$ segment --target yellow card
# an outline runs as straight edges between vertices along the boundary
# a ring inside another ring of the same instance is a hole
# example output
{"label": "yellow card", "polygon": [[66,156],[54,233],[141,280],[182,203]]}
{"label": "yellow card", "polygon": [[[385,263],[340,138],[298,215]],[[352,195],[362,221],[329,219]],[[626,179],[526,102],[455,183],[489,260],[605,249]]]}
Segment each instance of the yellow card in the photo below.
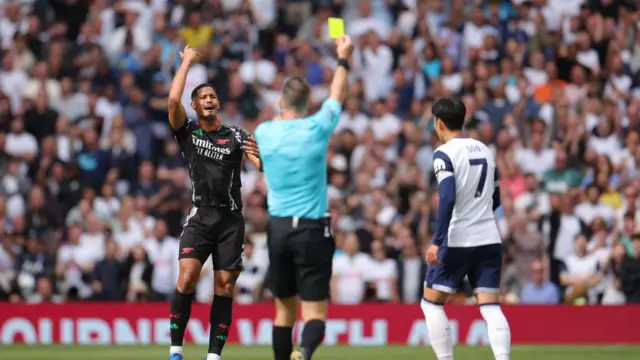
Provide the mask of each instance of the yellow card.
{"label": "yellow card", "polygon": [[335,39],[339,38],[339,37],[344,35],[344,20],[341,18],[328,18],[328,22],[329,32],[330,38]]}

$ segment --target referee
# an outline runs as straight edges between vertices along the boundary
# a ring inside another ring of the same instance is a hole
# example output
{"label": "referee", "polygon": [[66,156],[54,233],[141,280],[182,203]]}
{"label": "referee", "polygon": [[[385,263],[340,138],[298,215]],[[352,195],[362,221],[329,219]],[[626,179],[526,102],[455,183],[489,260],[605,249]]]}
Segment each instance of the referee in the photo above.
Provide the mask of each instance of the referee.
{"label": "referee", "polygon": [[[332,262],[335,246],[330,230],[330,221],[328,216],[326,159],[329,140],[340,118],[343,102],[347,92],[348,62],[354,47],[351,39],[346,35],[336,40],[335,44],[338,57],[338,65],[331,84],[330,95],[316,114],[308,115],[309,84],[301,77],[294,77],[285,82],[280,103],[282,115],[279,119],[262,123],[254,132],[258,146],[268,187],[268,207],[270,218],[268,233],[268,245],[270,265],[269,275],[271,291],[276,299],[276,313],[272,336],[272,341],[275,360],[309,360],[324,338],[332,270]],[[299,349],[293,351],[292,330],[298,313],[298,296],[301,302],[301,313],[305,324]]]}

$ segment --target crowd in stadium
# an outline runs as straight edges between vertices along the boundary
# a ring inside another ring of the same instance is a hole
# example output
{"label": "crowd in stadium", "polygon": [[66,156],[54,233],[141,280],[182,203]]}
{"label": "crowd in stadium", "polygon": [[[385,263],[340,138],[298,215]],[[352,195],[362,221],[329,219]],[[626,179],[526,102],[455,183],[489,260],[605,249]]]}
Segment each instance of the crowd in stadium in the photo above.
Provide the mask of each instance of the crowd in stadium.
{"label": "crowd in stadium", "polygon": [[[352,67],[349,96],[338,128],[328,150],[329,196],[337,251],[333,265],[332,302],[347,304],[369,301],[414,303],[420,301],[425,271],[424,252],[432,239],[438,204],[437,188],[431,165],[433,151],[440,144],[432,130],[431,103],[442,95],[460,97],[467,106],[467,134],[489,144],[497,156],[503,199],[496,215],[504,243],[503,290],[505,302],[534,304],[583,303],[619,304],[640,302],[640,103],[640,13],[634,1],[598,0],[289,0],[285,2],[273,0],[5,0],[0,7],[0,38],[2,49],[0,76],[0,143],[1,155],[0,210],[0,301],[37,303],[86,300],[165,301],[172,295],[177,275],[178,241],[182,223],[191,205],[189,175],[167,124],[167,91],[184,43],[198,49],[203,58],[189,72],[184,101],[188,110],[190,88],[207,81],[214,85],[222,101],[221,121],[253,131],[260,122],[277,117],[280,89],[287,76],[302,75],[311,83],[314,109],[325,99],[336,62],[327,28],[327,17],[342,17],[357,46]],[[263,285],[269,267],[266,246],[266,185],[260,173],[246,162],[242,178],[246,220],[245,269],[236,286],[238,303],[270,300],[270,293]],[[213,267],[205,265],[195,298],[208,303],[213,295]],[[472,295],[467,290],[452,301],[468,302]]]}

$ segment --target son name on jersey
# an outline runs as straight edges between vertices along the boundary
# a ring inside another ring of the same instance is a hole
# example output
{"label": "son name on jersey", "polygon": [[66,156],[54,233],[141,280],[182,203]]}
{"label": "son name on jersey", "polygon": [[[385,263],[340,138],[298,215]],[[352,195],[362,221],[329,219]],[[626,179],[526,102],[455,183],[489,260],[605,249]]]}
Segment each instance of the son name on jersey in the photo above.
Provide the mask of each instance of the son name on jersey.
{"label": "son name on jersey", "polygon": [[197,154],[215,160],[223,160],[224,156],[231,154],[231,149],[218,147],[213,144],[210,141],[192,136],[192,140],[197,150]]}

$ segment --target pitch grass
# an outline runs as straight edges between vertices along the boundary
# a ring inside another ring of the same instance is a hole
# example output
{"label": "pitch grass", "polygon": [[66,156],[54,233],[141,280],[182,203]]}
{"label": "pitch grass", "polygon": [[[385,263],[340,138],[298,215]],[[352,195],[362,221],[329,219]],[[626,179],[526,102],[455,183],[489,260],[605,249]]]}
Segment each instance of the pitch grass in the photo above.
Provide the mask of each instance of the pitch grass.
{"label": "pitch grass", "polygon": [[[0,345],[0,360],[50,360],[55,359],[78,360],[166,360],[168,356],[168,346],[83,346],[61,345]],[[515,360],[640,360],[640,346],[514,346],[510,357]],[[355,360],[390,359],[394,360],[435,359],[431,347],[421,347],[392,346],[384,347],[357,347],[336,346],[320,348],[313,360],[328,360],[332,359]],[[223,360],[273,360],[271,348],[263,346],[230,346],[224,347]],[[455,349],[455,360],[492,360],[493,356],[489,347],[468,347],[460,346]],[[185,360],[202,360],[207,350],[205,346],[185,346]]]}

